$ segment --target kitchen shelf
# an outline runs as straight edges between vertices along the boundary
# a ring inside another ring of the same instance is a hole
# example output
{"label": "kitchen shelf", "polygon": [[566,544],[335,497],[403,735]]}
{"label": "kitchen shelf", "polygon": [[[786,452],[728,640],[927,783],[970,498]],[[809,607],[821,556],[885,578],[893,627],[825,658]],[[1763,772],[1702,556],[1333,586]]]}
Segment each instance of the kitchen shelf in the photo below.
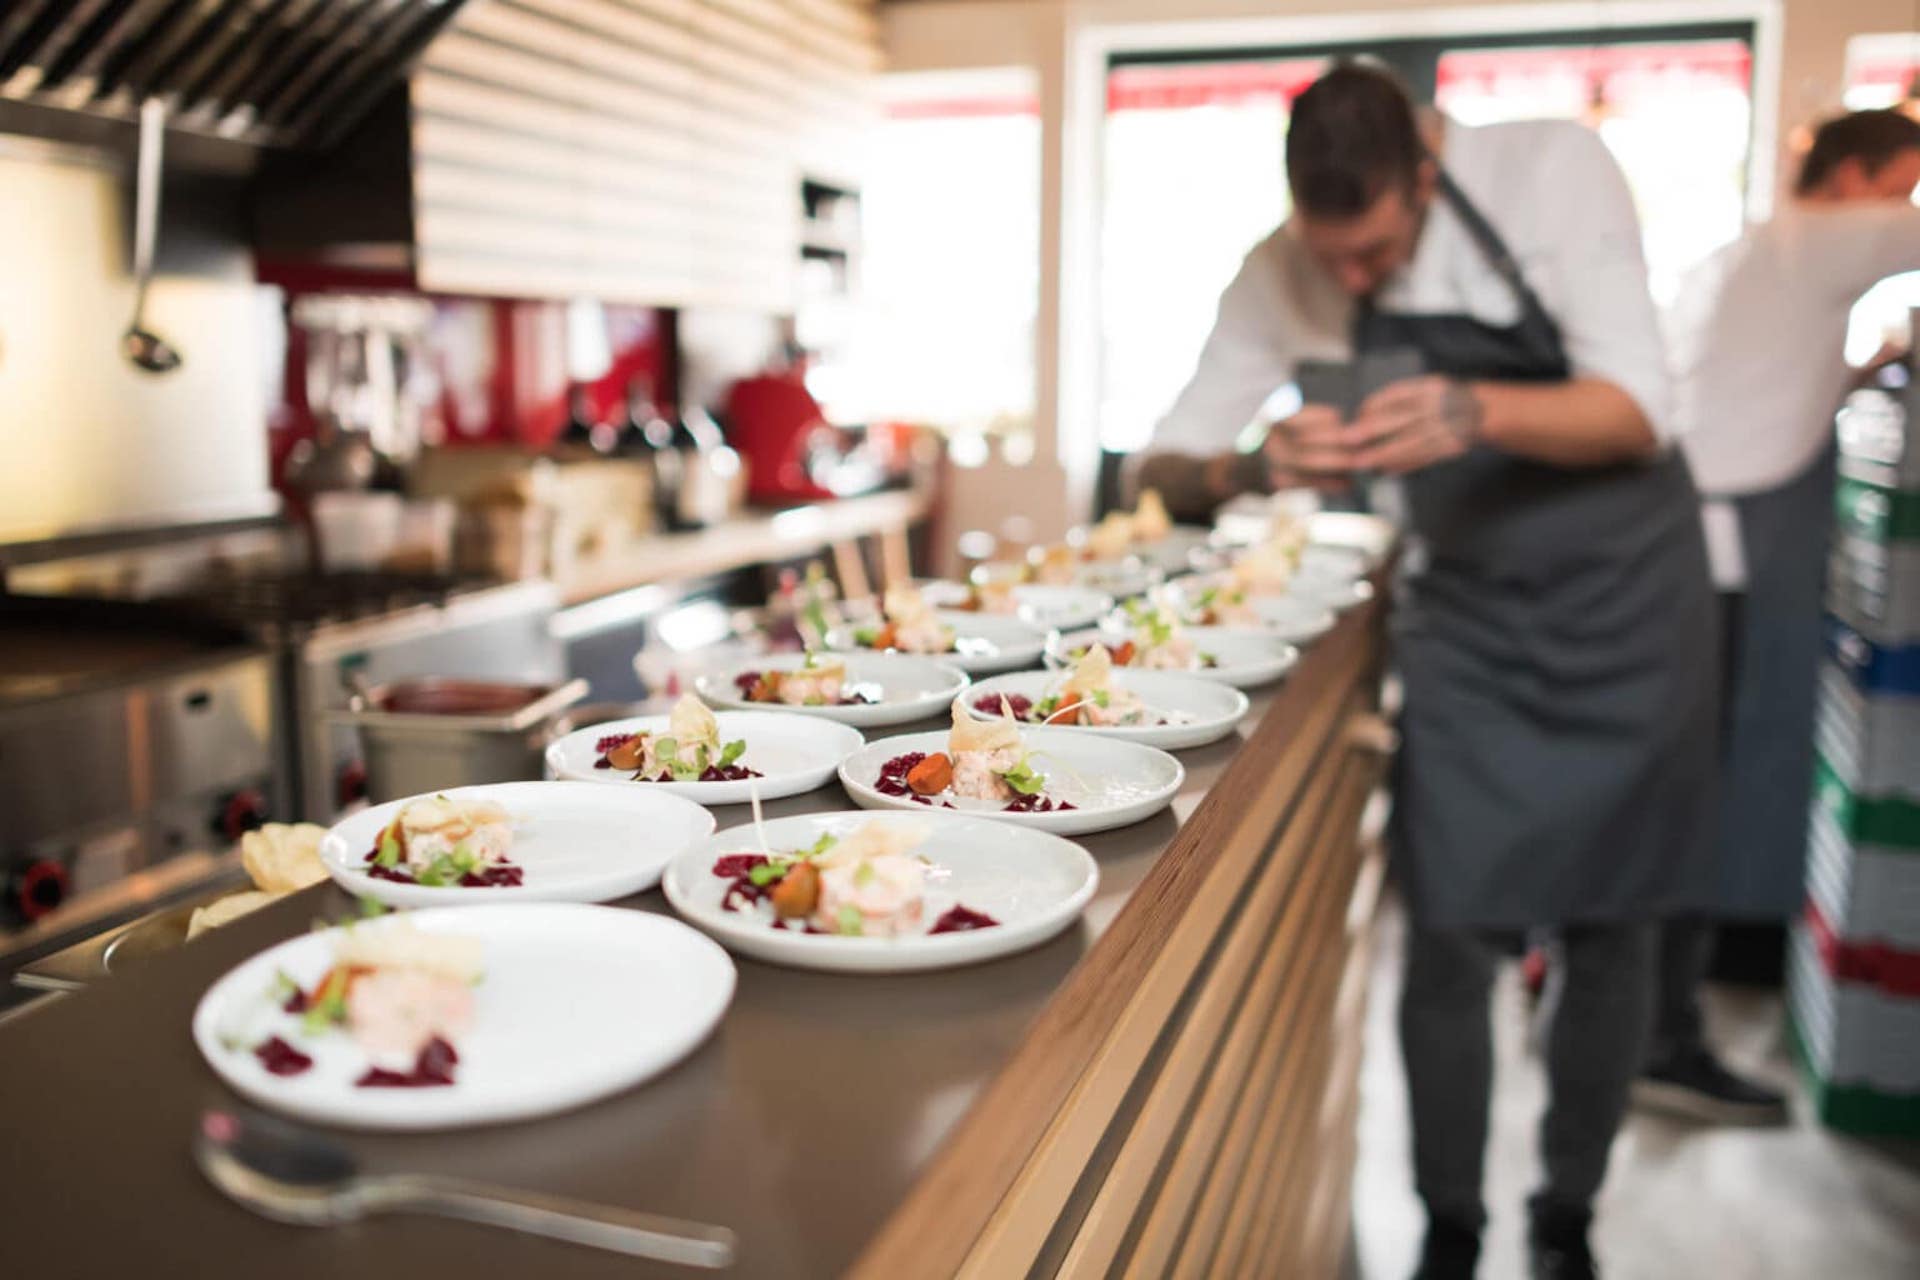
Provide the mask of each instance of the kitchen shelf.
{"label": "kitchen shelf", "polygon": [[930,490],[920,488],[883,492],[769,512],[750,513],[709,529],[660,535],[642,542],[630,555],[602,559],[559,582],[564,605],[574,605],[658,581],[703,577],[768,562],[790,559],[833,543],[901,529],[926,517],[932,507]]}

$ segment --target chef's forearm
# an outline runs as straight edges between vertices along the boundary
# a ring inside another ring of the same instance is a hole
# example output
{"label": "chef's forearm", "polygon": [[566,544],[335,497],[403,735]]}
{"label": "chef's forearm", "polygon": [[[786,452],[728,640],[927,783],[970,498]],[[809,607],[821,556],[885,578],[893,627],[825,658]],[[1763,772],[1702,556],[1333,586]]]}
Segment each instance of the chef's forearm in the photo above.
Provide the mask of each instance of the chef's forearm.
{"label": "chef's forearm", "polygon": [[1228,453],[1200,455],[1161,451],[1146,455],[1134,466],[1131,489],[1134,496],[1146,488],[1157,489],[1170,514],[1179,521],[1209,522],[1219,505],[1242,492],[1269,490],[1265,465],[1257,454]]}
{"label": "chef's forearm", "polygon": [[1477,382],[1472,388],[1480,409],[1479,440],[1504,452],[1563,467],[1598,466],[1649,459],[1658,452],[1659,440],[1650,421],[1633,397],[1613,383],[1589,377],[1556,384]]}

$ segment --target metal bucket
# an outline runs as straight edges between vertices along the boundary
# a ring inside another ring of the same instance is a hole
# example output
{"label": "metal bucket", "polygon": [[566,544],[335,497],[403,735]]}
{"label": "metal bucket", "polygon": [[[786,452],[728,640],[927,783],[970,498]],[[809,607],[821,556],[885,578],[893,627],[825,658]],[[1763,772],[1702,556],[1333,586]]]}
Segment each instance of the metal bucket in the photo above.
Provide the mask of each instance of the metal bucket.
{"label": "metal bucket", "polygon": [[370,801],[376,803],[465,785],[541,779],[544,751],[564,713],[587,694],[588,684],[577,679],[558,686],[441,679],[416,679],[375,687],[354,699],[347,709],[329,714],[331,722],[352,725],[360,735]]}

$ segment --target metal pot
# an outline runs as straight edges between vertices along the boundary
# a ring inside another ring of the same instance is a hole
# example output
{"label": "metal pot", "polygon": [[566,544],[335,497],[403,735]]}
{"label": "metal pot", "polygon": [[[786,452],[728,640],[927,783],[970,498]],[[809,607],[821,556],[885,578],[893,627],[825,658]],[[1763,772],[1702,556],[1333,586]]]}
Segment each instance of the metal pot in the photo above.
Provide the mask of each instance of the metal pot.
{"label": "metal pot", "polygon": [[544,750],[564,713],[588,693],[587,681],[576,679],[560,685],[509,683],[427,678],[376,686],[356,695],[346,709],[329,713],[329,721],[355,726],[361,741],[370,801],[377,803],[459,786],[542,778]]}

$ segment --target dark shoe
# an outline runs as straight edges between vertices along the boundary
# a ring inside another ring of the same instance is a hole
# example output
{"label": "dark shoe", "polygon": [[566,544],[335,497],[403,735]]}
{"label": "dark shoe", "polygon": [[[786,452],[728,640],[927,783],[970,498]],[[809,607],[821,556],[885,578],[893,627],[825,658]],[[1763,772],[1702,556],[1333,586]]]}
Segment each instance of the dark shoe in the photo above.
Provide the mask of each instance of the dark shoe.
{"label": "dark shoe", "polygon": [[1787,1123],[1789,1115],[1786,1097],[1780,1092],[1727,1070],[1705,1046],[1670,1055],[1651,1065],[1633,1085],[1632,1100],[1637,1107],[1693,1122],[1721,1125],[1773,1126]]}
{"label": "dark shoe", "polygon": [[1588,1242],[1591,1214],[1589,1210],[1552,1204],[1536,1197],[1529,1205],[1530,1219],[1528,1237],[1529,1276],[1533,1280],[1597,1280],[1599,1273]]}
{"label": "dark shoe", "polygon": [[1474,1277],[1481,1246],[1479,1229],[1449,1219],[1436,1217],[1430,1220],[1422,1250],[1421,1260],[1412,1280],[1470,1280]]}

